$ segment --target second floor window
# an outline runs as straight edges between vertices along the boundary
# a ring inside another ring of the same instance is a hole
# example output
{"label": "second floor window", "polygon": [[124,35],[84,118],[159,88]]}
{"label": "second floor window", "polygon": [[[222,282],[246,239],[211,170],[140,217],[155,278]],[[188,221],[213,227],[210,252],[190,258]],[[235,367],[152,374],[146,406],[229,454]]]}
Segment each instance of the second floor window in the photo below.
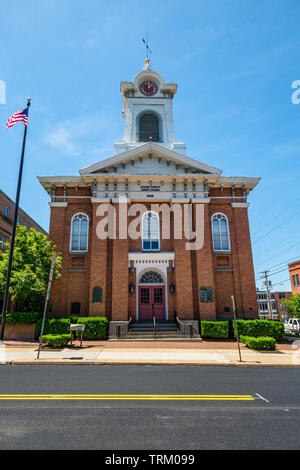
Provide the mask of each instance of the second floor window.
{"label": "second floor window", "polygon": [[160,247],[159,238],[159,218],[157,214],[153,212],[148,212],[143,216],[142,225],[142,247],[143,251],[159,251]]}
{"label": "second floor window", "polygon": [[228,220],[226,216],[222,214],[218,213],[212,217],[212,227],[213,247],[214,251],[230,251],[230,240],[229,233]]}
{"label": "second floor window", "polygon": [[71,240],[70,251],[77,252],[86,252],[88,249],[88,217],[84,214],[76,214],[73,218],[71,224]]}

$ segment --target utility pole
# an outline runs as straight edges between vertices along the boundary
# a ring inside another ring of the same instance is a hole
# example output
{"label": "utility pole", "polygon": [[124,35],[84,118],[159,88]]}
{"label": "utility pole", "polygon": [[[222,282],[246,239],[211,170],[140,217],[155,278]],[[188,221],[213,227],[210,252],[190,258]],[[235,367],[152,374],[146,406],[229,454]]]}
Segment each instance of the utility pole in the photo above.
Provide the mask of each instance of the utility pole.
{"label": "utility pole", "polygon": [[269,314],[269,318],[272,319],[273,319],[271,303],[270,294],[269,286],[268,275],[268,270],[263,271],[263,272],[265,279],[265,283],[267,295],[267,301]]}

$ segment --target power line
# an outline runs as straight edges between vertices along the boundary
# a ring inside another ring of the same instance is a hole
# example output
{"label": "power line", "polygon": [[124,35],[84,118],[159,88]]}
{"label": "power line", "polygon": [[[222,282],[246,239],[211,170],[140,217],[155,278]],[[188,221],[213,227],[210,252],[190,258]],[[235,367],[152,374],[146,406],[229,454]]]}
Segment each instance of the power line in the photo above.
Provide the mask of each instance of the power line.
{"label": "power line", "polygon": [[265,263],[271,259],[275,258],[274,257],[279,255],[287,251],[288,251],[296,246],[298,246],[300,243],[300,242],[297,242],[297,243],[286,249],[280,252],[275,254],[271,257],[270,257],[262,262],[259,263],[260,265]]}
{"label": "power line", "polygon": [[[272,266],[267,269],[272,270],[272,268],[274,268],[286,263],[289,263],[287,262],[292,261],[298,258],[300,259],[300,254],[299,256],[290,258],[282,262]],[[257,272],[256,274],[258,274]]]}
{"label": "power line", "polygon": [[255,256],[256,259],[260,257],[264,254],[265,254],[266,251],[269,251],[273,249],[278,246],[282,245],[287,239],[290,239],[290,234],[278,243],[274,245],[271,245],[268,249],[263,252],[259,253]]}
{"label": "power line", "polygon": [[[288,268],[283,268],[285,269],[282,269],[278,271],[277,271],[274,273],[269,274],[268,276],[270,277],[282,272],[286,271]],[[257,280],[262,279],[262,277],[261,277]],[[269,273],[269,270],[268,271]]]}
{"label": "power line", "polygon": [[289,282],[290,280],[291,279],[286,279],[288,280],[281,281],[274,284],[271,286],[273,287],[277,285],[282,284],[286,282]]}
{"label": "power line", "polygon": [[[291,216],[286,219],[278,225],[265,234],[260,237],[252,242],[255,243],[256,243],[267,236],[275,230],[277,229],[286,223],[287,220],[289,220],[299,214],[299,210],[297,210],[297,212]],[[300,200],[300,197],[298,200],[294,201],[297,202],[299,200]],[[281,214],[282,213],[278,214],[281,215]]]}
{"label": "power line", "polygon": [[[293,203],[289,205],[283,210],[277,214],[276,213],[276,217],[280,217],[281,215],[286,213],[287,209],[288,211],[290,207],[295,207],[295,205],[299,200],[300,202],[300,196],[299,198],[295,200],[297,201],[293,201]],[[255,232],[253,236],[257,235],[260,232],[270,223],[268,222],[266,222],[262,227]],[[273,218],[271,221],[272,222]]]}
{"label": "power line", "polygon": [[[255,220],[265,213],[265,212],[269,207],[273,206],[276,201],[281,198],[283,194],[288,193],[286,192],[290,191],[290,184],[288,184],[286,189],[285,189],[272,201],[257,215],[255,216],[253,220]],[[296,183],[300,178],[300,177],[297,177],[296,180],[290,183],[292,184]]]}

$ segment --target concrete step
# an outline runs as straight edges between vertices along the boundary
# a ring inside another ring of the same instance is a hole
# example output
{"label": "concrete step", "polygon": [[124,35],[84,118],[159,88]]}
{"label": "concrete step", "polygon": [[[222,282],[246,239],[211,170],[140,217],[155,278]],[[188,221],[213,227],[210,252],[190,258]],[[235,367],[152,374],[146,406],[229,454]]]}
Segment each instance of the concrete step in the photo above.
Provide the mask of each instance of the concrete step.
{"label": "concrete step", "polygon": [[[129,333],[134,333],[139,334],[146,333],[150,333],[154,331],[153,327],[151,328],[142,328],[144,329],[131,328],[129,331]],[[163,333],[176,333],[178,332],[177,328],[168,329],[166,328],[156,328],[156,330],[155,331]]]}
{"label": "concrete step", "polygon": [[128,337],[117,339],[109,339],[109,341],[138,342],[151,342],[155,341],[170,342],[201,342],[202,338],[198,335],[192,338],[186,337],[179,335],[173,338],[167,337],[160,337],[159,335],[153,336],[155,335],[148,335],[150,336],[142,337]]}
{"label": "concrete step", "polygon": [[[135,331],[139,332],[146,331],[153,331],[154,326],[152,322],[136,322],[130,324],[130,331]],[[175,322],[158,322],[156,325],[156,331],[177,331],[177,326]]]}
{"label": "concrete step", "polygon": [[158,338],[177,338],[182,336],[178,334],[160,334],[156,333],[157,334],[134,335],[129,334],[125,337],[128,338],[133,338],[131,339],[139,338],[143,339],[147,338],[151,338],[155,336]]}
{"label": "concrete step", "polygon": [[[139,333],[150,332],[154,331],[153,327],[151,328],[142,328],[144,329],[138,328],[140,329],[135,328],[131,328],[129,331],[133,333]],[[159,332],[176,332],[178,331],[176,327],[174,328],[156,328],[156,331]]]}

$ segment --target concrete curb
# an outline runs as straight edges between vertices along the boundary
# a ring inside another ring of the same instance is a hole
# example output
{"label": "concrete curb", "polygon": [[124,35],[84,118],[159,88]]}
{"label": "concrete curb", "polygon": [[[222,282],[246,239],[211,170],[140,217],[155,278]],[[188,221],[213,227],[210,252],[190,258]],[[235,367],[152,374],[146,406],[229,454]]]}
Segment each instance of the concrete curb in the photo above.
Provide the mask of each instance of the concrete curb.
{"label": "concrete curb", "polygon": [[272,363],[273,364],[268,363],[248,362],[244,361],[241,363],[236,361],[228,362],[213,362],[207,361],[203,362],[193,361],[159,361],[111,361],[89,360],[51,360],[47,359],[33,360],[11,360],[1,364],[0,365],[37,365],[35,366],[44,365],[79,365],[102,366],[215,366],[238,367],[282,367],[299,368],[300,364],[288,364],[278,363],[280,364]]}

